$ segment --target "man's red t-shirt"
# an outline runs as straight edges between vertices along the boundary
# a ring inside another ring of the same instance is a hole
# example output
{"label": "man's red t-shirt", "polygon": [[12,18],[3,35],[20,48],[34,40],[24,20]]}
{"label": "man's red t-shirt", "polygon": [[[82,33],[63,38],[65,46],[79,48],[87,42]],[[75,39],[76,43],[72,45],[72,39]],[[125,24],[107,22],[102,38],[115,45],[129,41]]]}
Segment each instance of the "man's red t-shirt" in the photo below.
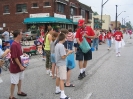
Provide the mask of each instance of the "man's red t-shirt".
{"label": "man's red t-shirt", "polygon": [[120,31],[116,31],[114,34],[115,40],[117,41],[121,41],[122,37],[123,39],[123,35]]}
{"label": "man's red t-shirt", "polygon": [[[85,32],[88,36],[94,36],[95,34],[91,27],[87,26],[84,28],[80,28],[77,30],[75,38],[79,38],[79,41],[82,42],[83,38],[82,38]],[[87,43],[91,43],[91,39],[87,38],[85,39],[89,42]]]}
{"label": "man's red t-shirt", "polygon": [[106,35],[107,39],[111,39],[112,35],[112,33],[107,33],[107,37]]}
{"label": "man's red t-shirt", "polygon": [[21,44],[14,41],[12,44],[10,50],[11,48],[11,54],[10,67],[10,72],[13,73],[17,73],[21,72],[20,68],[15,61],[14,58],[18,58],[18,59],[20,62],[21,64],[21,58],[20,57],[22,54]]}

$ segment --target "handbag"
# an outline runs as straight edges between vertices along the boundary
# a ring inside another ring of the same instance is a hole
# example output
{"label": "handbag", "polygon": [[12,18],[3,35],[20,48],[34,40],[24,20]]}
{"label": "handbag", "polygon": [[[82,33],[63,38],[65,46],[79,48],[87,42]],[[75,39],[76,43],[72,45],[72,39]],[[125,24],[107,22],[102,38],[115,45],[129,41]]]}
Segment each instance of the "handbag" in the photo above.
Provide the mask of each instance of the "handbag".
{"label": "handbag", "polygon": [[125,46],[125,42],[122,38],[122,41],[121,42],[123,48]]}
{"label": "handbag", "polygon": [[83,40],[79,46],[81,49],[83,53],[87,53],[91,48],[87,41],[85,37],[83,37]]}
{"label": "handbag", "polygon": [[75,68],[76,64],[75,66],[75,60],[74,53],[70,54],[69,54],[66,59],[66,66],[70,69],[71,69]]}

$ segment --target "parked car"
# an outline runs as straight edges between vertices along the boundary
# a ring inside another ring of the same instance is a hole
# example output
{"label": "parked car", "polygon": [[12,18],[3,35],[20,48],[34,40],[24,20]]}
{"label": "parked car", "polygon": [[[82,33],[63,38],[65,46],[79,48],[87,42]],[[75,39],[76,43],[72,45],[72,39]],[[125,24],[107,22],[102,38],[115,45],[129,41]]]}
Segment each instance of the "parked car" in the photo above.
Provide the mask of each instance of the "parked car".
{"label": "parked car", "polygon": [[31,31],[27,32],[23,32],[22,37],[23,35],[22,39],[26,38],[27,40],[31,40],[36,39],[37,35],[37,32],[35,31]]}

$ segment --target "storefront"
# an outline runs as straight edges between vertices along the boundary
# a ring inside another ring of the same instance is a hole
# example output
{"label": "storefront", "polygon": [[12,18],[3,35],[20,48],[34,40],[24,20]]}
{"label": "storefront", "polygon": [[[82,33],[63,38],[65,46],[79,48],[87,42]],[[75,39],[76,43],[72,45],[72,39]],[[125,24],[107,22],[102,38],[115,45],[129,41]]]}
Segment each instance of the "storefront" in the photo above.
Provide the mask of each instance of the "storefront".
{"label": "storefront", "polygon": [[33,29],[36,30],[39,28],[37,27],[42,28],[46,31],[47,30],[47,26],[50,25],[54,28],[53,29],[57,26],[60,26],[62,28],[66,28],[67,29],[72,28],[74,30],[76,28],[77,24],[75,23],[73,23],[73,21],[69,19],[66,19],[66,16],[64,15],[54,13],[54,17],[50,17],[49,13],[40,13],[36,14],[30,14],[30,17],[29,18],[25,18],[24,20],[24,24],[28,25],[27,26],[27,30]]}

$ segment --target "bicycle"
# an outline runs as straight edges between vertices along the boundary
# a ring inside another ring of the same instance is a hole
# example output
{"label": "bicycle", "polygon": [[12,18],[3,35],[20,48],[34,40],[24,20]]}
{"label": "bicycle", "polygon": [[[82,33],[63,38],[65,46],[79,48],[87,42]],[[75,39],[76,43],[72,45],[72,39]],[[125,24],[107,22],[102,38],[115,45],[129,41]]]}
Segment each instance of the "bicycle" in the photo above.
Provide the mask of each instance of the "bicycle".
{"label": "bicycle", "polygon": [[23,46],[30,46],[30,42],[28,41],[26,37],[22,39],[21,44]]}

